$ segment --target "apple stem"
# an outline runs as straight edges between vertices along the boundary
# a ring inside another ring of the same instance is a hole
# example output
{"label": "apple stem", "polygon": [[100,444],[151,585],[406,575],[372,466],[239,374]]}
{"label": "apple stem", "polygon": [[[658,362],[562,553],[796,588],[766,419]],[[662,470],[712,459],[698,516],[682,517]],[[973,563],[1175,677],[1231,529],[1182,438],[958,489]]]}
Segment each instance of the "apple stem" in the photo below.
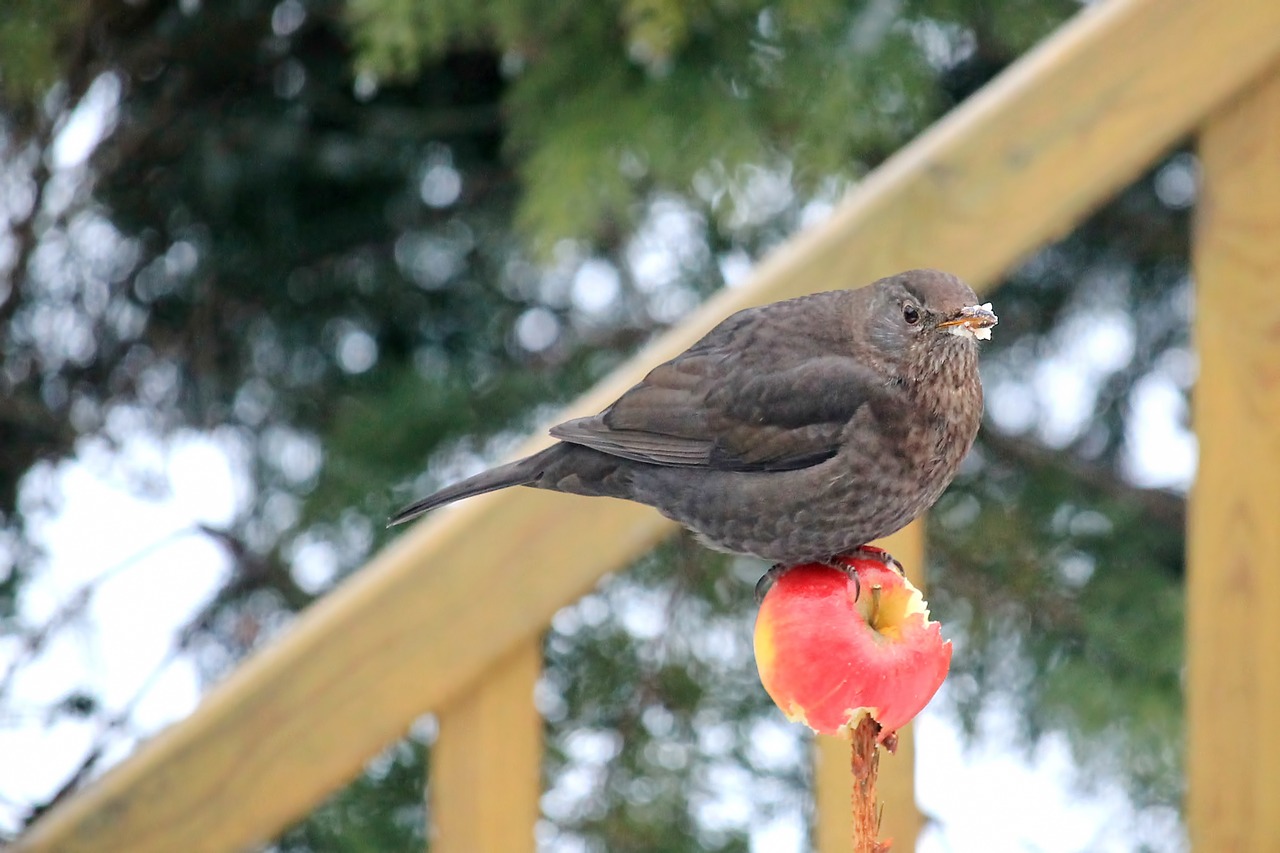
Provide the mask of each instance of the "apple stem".
{"label": "apple stem", "polygon": [[874,630],[877,626],[877,620],[880,603],[882,588],[880,584],[874,584],[871,590],[872,600],[870,617],[867,622]]}
{"label": "apple stem", "polygon": [[877,841],[880,826],[881,808],[877,802],[876,784],[878,776],[879,760],[878,738],[881,727],[869,714],[865,714],[851,734],[851,766],[853,777],[852,806],[853,844],[854,853],[889,853],[892,841]]}

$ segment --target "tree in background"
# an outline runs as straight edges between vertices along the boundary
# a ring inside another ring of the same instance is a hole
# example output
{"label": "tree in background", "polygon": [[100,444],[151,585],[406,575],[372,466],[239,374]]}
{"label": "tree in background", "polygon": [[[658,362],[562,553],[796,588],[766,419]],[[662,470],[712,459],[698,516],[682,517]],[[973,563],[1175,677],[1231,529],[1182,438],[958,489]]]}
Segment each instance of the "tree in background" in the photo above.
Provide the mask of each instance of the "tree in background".
{"label": "tree in background", "polygon": [[[33,521],[58,511],[53,468],[71,457],[111,472],[144,493],[164,494],[164,469],[128,450],[140,435],[162,442],[196,431],[213,437],[238,464],[247,492],[230,525],[196,531],[223,547],[234,571],[173,643],[212,681],[386,541],[381,520],[403,499],[495,458],[534,425],[803,224],[821,216],[849,186],[1076,10],[1069,0],[796,2],[459,3],[356,0],[76,3],[13,4],[0,21],[0,207],[5,225],[0,254],[0,631],[13,639],[0,672],[0,703],[11,705],[10,684],[92,601],[94,587],[36,623],[21,606],[24,587],[43,565]],[[1190,380],[1187,210],[1194,201],[1194,160],[1180,152],[1007,279],[996,296],[1002,326],[984,356],[989,418],[967,468],[931,516],[931,599],[960,644],[950,682],[955,714],[972,729],[993,702],[1016,707],[1020,726],[1009,741],[1030,746],[1048,731],[1068,737],[1085,779],[1120,780],[1138,805],[1175,809],[1180,799],[1182,496],[1153,486],[1143,447],[1153,409],[1180,414]],[[547,640],[547,669],[538,698],[548,726],[546,838],[604,850],[746,850],[750,830],[774,812],[803,808],[804,753],[762,749],[777,723],[750,664],[751,585],[760,568],[711,554],[679,537],[556,617]],[[422,787],[432,731],[427,724],[277,844],[284,850],[400,849],[423,842]],[[106,753],[134,740],[129,714],[84,688],[38,712],[99,722],[101,735],[48,801],[20,805],[32,817],[86,780]],[[744,791],[756,811],[744,816],[724,807],[723,789]]]}

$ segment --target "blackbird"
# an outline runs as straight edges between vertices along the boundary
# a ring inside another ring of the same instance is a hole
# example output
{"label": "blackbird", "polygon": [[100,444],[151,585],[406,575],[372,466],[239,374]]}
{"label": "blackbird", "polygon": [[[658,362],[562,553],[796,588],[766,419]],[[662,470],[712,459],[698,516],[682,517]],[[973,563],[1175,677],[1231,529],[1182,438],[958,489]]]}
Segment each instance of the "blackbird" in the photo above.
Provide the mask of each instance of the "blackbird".
{"label": "blackbird", "polygon": [[692,530],[704,543],[719,550],[756,556],[785,565],[832,559],[900,529],[931,505],[953,478],[978,429],[983,401],[977,366],[977,339],[987,339],[998,317],[956,276],[928,269],[908,271],[857,289],[818,293],[736,312],[682,354],[659,366],[599,415],[570,420],[549,430],[560,441],[545,450],[468,478],[402,508],[388,524],[400,524],[448,502],[518,484],[580,495],[617,497],[647,504]]}

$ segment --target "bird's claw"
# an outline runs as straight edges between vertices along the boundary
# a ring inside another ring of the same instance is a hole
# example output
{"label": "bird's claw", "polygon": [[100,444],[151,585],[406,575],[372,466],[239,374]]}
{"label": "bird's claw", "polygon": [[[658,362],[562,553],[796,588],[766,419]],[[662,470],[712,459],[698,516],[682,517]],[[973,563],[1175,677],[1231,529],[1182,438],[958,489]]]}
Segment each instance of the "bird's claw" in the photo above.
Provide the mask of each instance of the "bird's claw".
{"label": "bird's claw", "polygon": [[864,559],[877,561],[892,569],[902,576],[906,576],[905,567],[885,549],[867,544],[839,556],[842,558],[855,559]]}
{"label": "bird's claw", "polygon": [[836,567],[840,569],[853,581],[855,586],[854,597],[854,603],[860,599],[861,591],[861,580],[855,568],[851,565],[844,564],[837,562]]}
{"label": "bird's claw", "polygon": [[786,572],[789,567],[779,563],[770,567],[766,572],[758,581],[755,587],[755,599],[757,606],[761,605],[768,592],[780,577]]}

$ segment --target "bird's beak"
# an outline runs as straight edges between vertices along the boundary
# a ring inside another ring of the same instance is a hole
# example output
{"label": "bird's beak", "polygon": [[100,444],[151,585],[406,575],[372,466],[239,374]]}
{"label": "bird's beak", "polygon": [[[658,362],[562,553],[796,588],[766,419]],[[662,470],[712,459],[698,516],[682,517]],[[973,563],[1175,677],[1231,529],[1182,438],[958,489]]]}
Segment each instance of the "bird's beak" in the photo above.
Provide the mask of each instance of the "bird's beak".
{"label": "bird's beak", "polygon": [[980,340],[989,340],[991,336],[991,330],[998,322],[998,317],[993,313],[991,302],[981,305],[964,307],[951,317],[937,324],[937,329],[944,329],[961,336],[968,335]]}

